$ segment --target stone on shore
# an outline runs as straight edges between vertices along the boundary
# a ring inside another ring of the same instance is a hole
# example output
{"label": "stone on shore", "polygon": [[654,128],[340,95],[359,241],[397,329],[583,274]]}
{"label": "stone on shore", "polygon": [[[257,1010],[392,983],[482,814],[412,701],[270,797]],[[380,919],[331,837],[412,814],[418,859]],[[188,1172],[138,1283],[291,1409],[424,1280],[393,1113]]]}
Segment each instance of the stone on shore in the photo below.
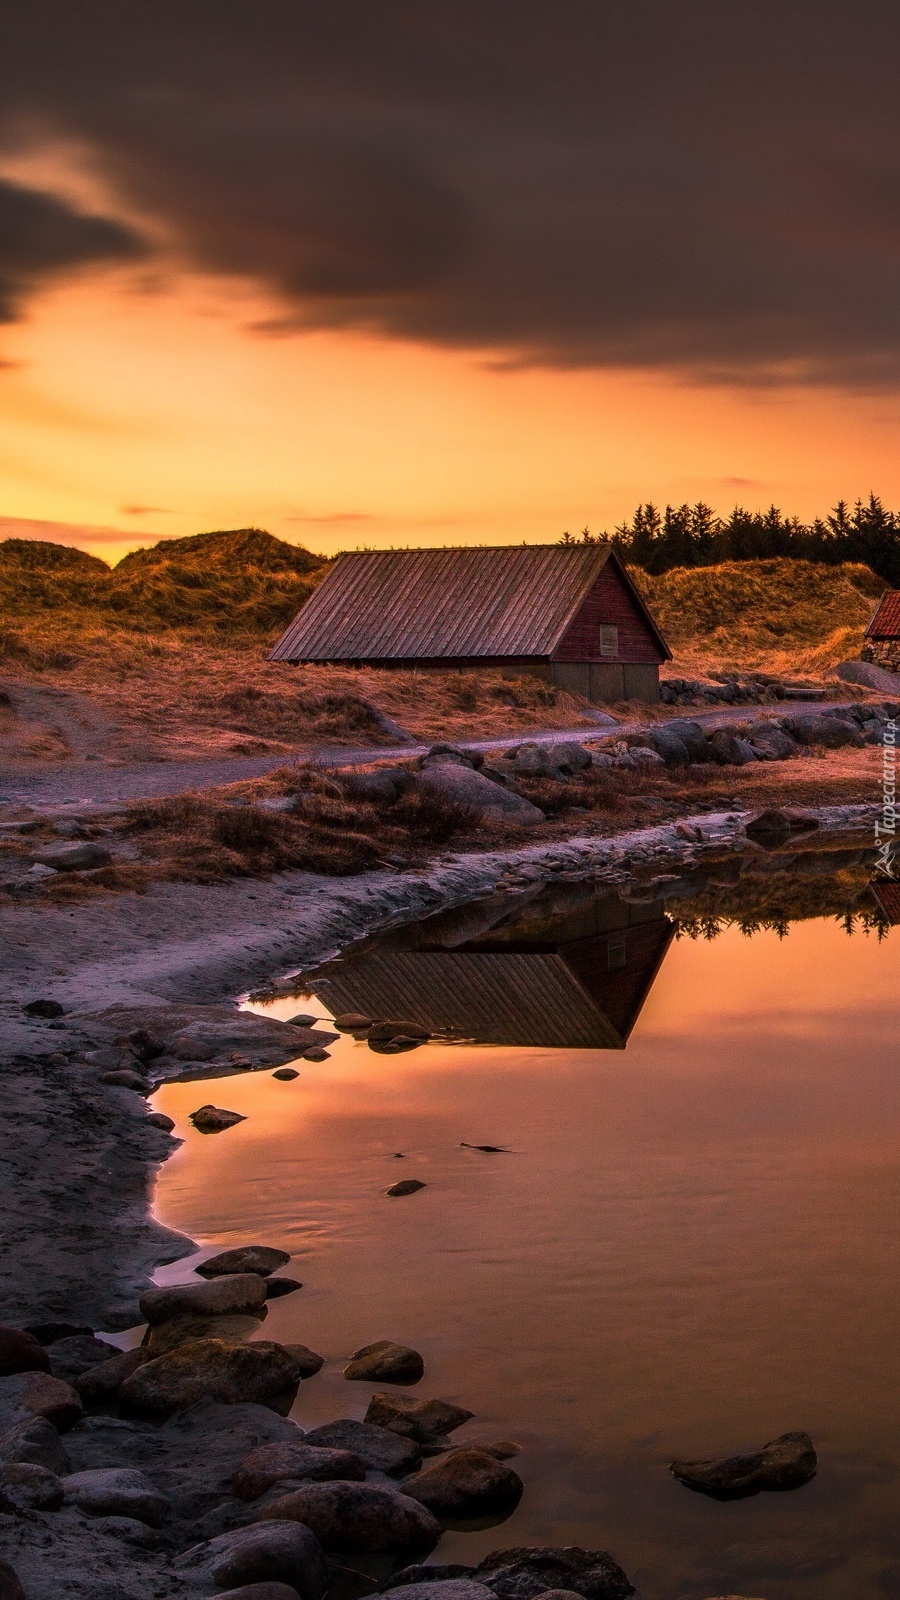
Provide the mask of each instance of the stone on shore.
{"label": "stone on shore", "polygon": [[266,1300],[280,1298],[295,1292],[303,1287],[302,1281],[280,1276],[276,1276],[266,1279]]}
{"label": "stone on shore", "polygon": [[294,1358],[298,1366],[302,1380],[313,1376],[320,1371],[325,1362],[325,1358],[304,1345],[291,1343],[284,1346]]}
{"label": "stone on shore", "polygon": [[894,694],[900,693],[900,676],[881,667],[874,663],[860,660],[849,660],[839,664],[834,670],[836,676],[843,681],[857,684],[887,693]]}
{"label": "stone on shore", "polygon": [[25,1512],[36,1511],[52,1512],[61,1509],[64,1499],[62,1481],[54,1472],[38,1464],[22,1462],[11,1462],[0,1466],[0,1498],[6,1498],[17,1510]]}
{"label": "stone on shore", "polygon": [[170,1502],[141,1471],[133,1468],[114,1467],[82,1471],[69,1476],[62,1481],[66,1502],[75,1505],[87,1515],[100,1517],[117,1516],[132,1518],[153,1527],[160,1527],[170,1512]]}
{"label": "stone on shore", "polygon": [[291,1260],[289,1253],[279,1249],[262,1245],[245,1245],[216,1254],[195,1267],[196,1274],[208,1279],[224,1276],[252,1273],[264,1278],[268,1277],[279,1267],[286,1265]]}
{"label": "stone on shore", "polygon": [[761,1450],[743,1455],[694,1461],[675,1461],[669,1466],[673,1475],[688,1486],[715,1497],[735,1498],[765,1490],[793,1489],[809,1481],[818,1469],[816,1451],[808,1434],[799,1431],[784,1434],[763,1446]]}
{"label": "stone on shore", "polygon": [[439,1524],[425,1505],[394,1488],[372,1483],[343,1482],[311,1483],[272,1502],[261,1515],[264,1520],[293,1520],[311,1529],[325,1549],[365,1553],[426,1554],[437,1544],[441,1531]]}
{"label": "stone on shore", "polygon": [[0,1600],[27,1600],[25,1592],[14,1569],[4,1561],[0,1560]]}
{"label": "stone on shore", "polygon": [[425,1371],[424,1360],[417,1351],[385,1339],[368,1345],[356,1351],[343,1373],[344,1377],[351,1380],[413,1384],[421,1380]]}
{"label": "stone on shore", "polygon": [[0,1376],[7,1376],[30,1371],[41,1371],[51,1373],[51,1363],[47,1352],[33,1335],[22,1330],[0,1325]]}
{"label": "stone on shore", "polygon": [[469,767],[448,761],[426,767],[418,777],[418,785],[458,804],[472,808],[482,820],[500,823],[514,827],[535,825],[545,820],[543,812],[515,792],[491,780]]}
{"label": "stone on shore", "polygon": [[452,1578],[431,1582],[425,1581],[403,1585],[396,1589],[391,1588],[388,1592],[403,1596],[403,1600],[495,1600],[492,1590],[485,1585],[470,1578]]}
{"label": "stone on shore", "polygon": [[764,848],[777,848],[792,839],[818,829],[819,823],[815,817],[799,808],[786,806],[768,808],[746,823],[745,830],[747,837]]}
{"label": "stone on shore", "polygon": [[89,870],[111,864],[113,858],[109,849],[93,842],[78,842],[74,841],[50,845],[31,853],[30,859],[37,864],[49,867],[58,872]]}
{"label": "stone on shore", "polygon": [[492,1552],[479,1563],[473,1576],[491,1588],[503,1600],[534,1600],[549,1589],[564,1588],[573,1591],[585,1600],[627,1600],[635,1591],[624,1572],[607,1552],[571,1547],[520,1547]]}
{"label": "stone on shore", "polygon": [[82,1401],[87,1405],[98,1405],[114,1399],[125,1379],[150,1358],[148,1350],[142,1346],[123,1352],[118,1352],[108,1359],[89,1368],[74,1380],[74,1386]]}
{"label": "stone on shore", "polygon": [[243,1585],[238,1588],[217,1592],[216,1600],[300,1600],[299,1592],[293,1586],[275,1581]]}
{"label": "stone on shore", "polygon": [[416,1179],[403,1179],[390,1186],[384,1193],[389,1197],[402,1197],[416,1192],[427,1186],[423,1181]]}
{"label": "stone on shore", "polygon": [[311,1445],[301,1438],[296,1443],[280,1442],[261,1445],[251,1452],[241,1464],[232,1482],[233,1494],[244,1500],[256,1500],[275,1484],[284,1479],[319,1481],[339,1480],[364,1481],[366,1476],[366,1464],[360,1457],[349,1451]]}
{"label": "stone on shore", "polygon": [[474,1416],[473,1412],[449,1402],[437,1399],[423,1400],[404,1395],[377,1393],[371,1397],[365,1416],[366,1422],[385,1428],[425,1444],[452,1432]]}
{"label": "stone on shore", "polygon": [[295,1522],[277,1521],[270,1523],[259,1523],[229,1531],[193,1548],[175,1559],[176,1569],[187,1571],[198,1578],[211,1580],[219,1590],[249,1585],[276,1583],[291,1585],[304,1600],[321,1600],[328,1583],[328,1572],[320,1545],[310,1529]]}
{"label": "stone on shore", "polygon": [[166,1416],[205,1399],[226,1403],[247,1402],[272,1405],[282,1401],[299,1383],[301,1374],[298,1362],[284,1347],[269,1341],[242,1343],[211,1338],[194,1341],[147,1362],[124,1381],[119,1391],[122,1402],[131,1410],[153,1416]]}
{"label": "stone on shore", "polygon": [[259,1332],[261,1320],[267,1315],[267,1305],[251,1313],[238,1313],[202,1316],[183,1313],[147,1329],[141,1346],[146,1360],[155,1358],[188,1343],[202,1339],[222,1339],[232,1341],[242,1341],[252,1337]]}
{"label": "stone on shore", "polygon": [[147,1115],[146,1121],[148,1125],[165,1132],[172,1132],[176,1125],[174,1119],[161,1112],[153,1111]]}
{"label": "stone on shore", "polygon": [[463,1447],[424,1465],[415,1476],[404,1480],[403,1492],[413,1497],[442,1519],[473,1519],[491,1515],[509,1515],[521,1499],[524,1488],[522,1480],[514,1470],[483,1450]]}
{"label": "stone on shore", "polygon": [[0,1435],[0,1462],[30,1463],[41,1466],[58,1475],[66,1473],[70,1470],[69,1458],[58,1431],[51,1423],[42,1418],[34,1417],[20,1422],[14,1427]]}
{"label": "stone on shore", "polygon": [[152,1327],[179,1315],[214,1316],[255,1311],[264,1305],[266,1297],[264,1280],[256,1272],[242,1272],[201,1282],[150,1288],[141,1295],[139,1303],[142,1315]]}
{"label": "stone on shore", "polygon": [[0,1378],[0,1428],[6,1430],[34,1417],[43,1418],[63,1433],[71,1428],[83,1417],[83,1406],[76,1392],[68,1383],[43,1372],[31,1372]]}
{"label": "stone on shore", "polygon": [[73,1335],[53,1342],[46,1349],[51,1361],[51,1369],[54,1376],[72,1383],[86,1371],[119,1355],[118,1348],[91,1335]]}
{"label": "stone on shore", "polygon": [[359,1456],[369,1468],[389,1473],[397,1473],[412,1470],[421,1459],[421,1451],[415,1442],[385,1428],[352,1419],[340,1419],[311,1430],[305,1435],[307,1444],[347,1450]]}
{"label": "stone on shore", "polygon": [[196,1130],[204,1134],[211,1134],[223,1131],[243,1121],[246,1117],[238,1113],[209,1104],[200,1107],[194,1112],[190,1114],[190,1121]]}

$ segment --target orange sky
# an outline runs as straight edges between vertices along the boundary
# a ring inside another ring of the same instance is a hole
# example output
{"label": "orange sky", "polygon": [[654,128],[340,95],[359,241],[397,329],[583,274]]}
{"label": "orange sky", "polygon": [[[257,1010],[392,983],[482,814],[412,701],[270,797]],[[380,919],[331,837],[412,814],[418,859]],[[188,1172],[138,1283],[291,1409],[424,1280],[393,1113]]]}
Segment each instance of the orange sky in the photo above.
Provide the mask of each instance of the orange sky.
{"label": "orange sky", "polygon": [[156,282],[132,269],[88,273],[31,299],[26,318],[0,332],[0,503],[0,532],[24,532],[2,518],[78,524],[84,533],[34,529],[38,537],[62,537],[114,560],[138,544],[212,528],[254,525],[326,553],[357,545],[554,540],[563,529],[610,528],[641,500],[707,500],[720,510],[776,504],[806,517],[823,511],[838,497],[880,493],[891,505],[900,501],[900,398],[886,393],[855,396],[823,388],[761,389],[692,385],[665,375],[622,371],[503,370],[483,357],[358,334],[327,332],[276,338],[250,331],[276,309],[260,290],[233,280],[170,273]]}

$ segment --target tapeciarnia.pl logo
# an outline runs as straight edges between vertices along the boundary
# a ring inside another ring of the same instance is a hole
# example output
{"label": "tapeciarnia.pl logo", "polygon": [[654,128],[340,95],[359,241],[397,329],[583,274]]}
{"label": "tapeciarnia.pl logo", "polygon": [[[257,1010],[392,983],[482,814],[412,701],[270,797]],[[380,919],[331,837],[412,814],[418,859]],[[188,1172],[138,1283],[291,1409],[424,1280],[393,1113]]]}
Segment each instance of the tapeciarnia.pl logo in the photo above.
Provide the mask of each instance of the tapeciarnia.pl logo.
{"label": "tapeciarnia.pl logo", "polygon": [[895,720],[889,720],[885,727],[882,744],[881,817],[875,824],[875,836],[877,852],[876,864],[879,870],[889,876],[894,878],[894,850],[896,842],[897,822],[896,799],[897,727]]}

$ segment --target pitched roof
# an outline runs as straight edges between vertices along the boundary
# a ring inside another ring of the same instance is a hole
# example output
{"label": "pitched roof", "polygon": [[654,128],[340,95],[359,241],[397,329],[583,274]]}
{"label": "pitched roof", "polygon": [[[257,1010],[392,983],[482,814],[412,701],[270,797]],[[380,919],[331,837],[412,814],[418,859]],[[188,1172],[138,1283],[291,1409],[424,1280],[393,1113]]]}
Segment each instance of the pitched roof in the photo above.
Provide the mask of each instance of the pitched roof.
{"label": "pitched roof", "polygon": [[[548,657],[601,570],[611,558],[622,572],[611,546],[556,544],[353,552],[339,558],[270,653],[270,659],[300,661],[434,659],[476,657]],[[655,636],[656,627],[623,571],[623,576]]]}
{"label": "pitched roof", "polygon": [[884,595],[866,629],[866,636],[873,638],[900,638],[900,590],[895,590]]}

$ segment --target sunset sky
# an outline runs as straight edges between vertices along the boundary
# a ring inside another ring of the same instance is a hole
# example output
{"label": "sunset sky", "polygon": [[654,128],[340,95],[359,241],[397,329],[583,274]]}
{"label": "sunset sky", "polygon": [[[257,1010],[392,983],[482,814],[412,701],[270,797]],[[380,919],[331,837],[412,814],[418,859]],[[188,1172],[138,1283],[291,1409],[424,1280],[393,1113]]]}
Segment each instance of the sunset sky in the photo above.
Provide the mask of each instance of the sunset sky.
{"label": "sunset sky", "polygon": [[304,4],[302,0],[62,4],[32,0],[0,38],[0,532],[74,541],[111,559],[161,536],[252,524],[326,552],[353,546],[556,538],[563,529],[610,528],[643,499],[780,506],[805,516],[871,490],[900,505],[900,12],[889,4],[793,0],[592,0]]}

